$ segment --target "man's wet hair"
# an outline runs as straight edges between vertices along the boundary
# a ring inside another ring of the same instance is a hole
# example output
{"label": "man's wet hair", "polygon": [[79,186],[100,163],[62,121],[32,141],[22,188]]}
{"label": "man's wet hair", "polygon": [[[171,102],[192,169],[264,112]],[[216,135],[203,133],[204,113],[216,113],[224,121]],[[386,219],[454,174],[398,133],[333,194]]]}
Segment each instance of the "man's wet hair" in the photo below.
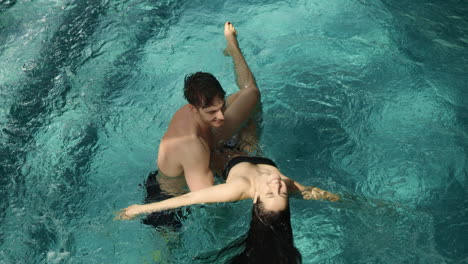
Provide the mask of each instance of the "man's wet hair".
{"label": "man's wet hair", "polygon": [[219,98],[223,100],[225,96],[225,92],[219,82],[212,74],[203,72],[195,72],[197,73],[190,74],[185,77],[184,86],[184,96],[188,102],[197,108],[206,108],[212,105],[215,98]]}

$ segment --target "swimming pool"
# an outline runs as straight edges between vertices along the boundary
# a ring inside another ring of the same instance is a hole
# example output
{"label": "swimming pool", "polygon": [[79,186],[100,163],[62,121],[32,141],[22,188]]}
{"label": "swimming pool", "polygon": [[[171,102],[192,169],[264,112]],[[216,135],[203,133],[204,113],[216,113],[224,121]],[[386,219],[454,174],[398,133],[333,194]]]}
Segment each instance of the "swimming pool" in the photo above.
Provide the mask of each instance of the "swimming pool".
{"label": "swimming pool", "polygon": [[338,204],[298,200],[291,200],[292,222],[296,245],[302,253],[304,263],[464,263],[468,261],[468,202],[467,198],[468,104],[468,26],[466,1],[346,1],[342,0],[252,1],[4,1],[0,3],[0,191],[0,263],[191,263],[194,256],[220,248],[245,231],[249,222],[250,206],[248,201],[234,204],[194,207],[181,232],[168,237],[136,221],[113,222],[113,211],[143,200],[143,190],[139,185],[154,168],[158,143],[174,111],[184,104],[181,87],[184,74],[201,70],[213,73],[229,93],[236,91],[231,60],[221,55],[224,45],[222,26],[226,20],[232,21],[239,31],[239,42],[262,91],[263,115],[261,142],[264,154],[274,159],[284,173],[304,183],[347,195],[353,202]]}

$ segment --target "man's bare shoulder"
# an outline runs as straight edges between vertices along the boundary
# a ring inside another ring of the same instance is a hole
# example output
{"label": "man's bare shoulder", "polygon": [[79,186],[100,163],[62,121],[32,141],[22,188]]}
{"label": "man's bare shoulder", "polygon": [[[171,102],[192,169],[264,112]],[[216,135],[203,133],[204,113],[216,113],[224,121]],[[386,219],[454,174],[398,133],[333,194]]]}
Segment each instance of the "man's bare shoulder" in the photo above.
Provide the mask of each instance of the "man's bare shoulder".
{"label": "man's bare shoulder", "polygon": [[170,144],[174,143],[178,144],[179,141],[190,140],[190,137],[195,137],[197,132],[196,125],[193,121],[188,111],[188,107],[184,106],[175,113],[172,118],[167,130],[161,140],[161,144]]}
{"label": "man's bare shoulder", "polygon": [[165,136],[161,141],[159,146],[159,150],[157,163],[159,168],[166,173],[171,176],[176,175],[180,175],[184,172],[182,168],[185,163],[192,160],[197,157],[209,156],[209,150],[206,145],[203,144],[200,139],[196,134],[190,134],[180,135],[174,136],[169,134],[169,136]]}
{"label": "man's bare shoulder", "polygon": [[184,105],[184,106],[174,113],[168,127],[166,134],[169,133],[173,134],[174,133],[192,133],[195,129],[196,124],[194,121],[193,114],[190,109],[188,105]]}
{"label": "man's bare shoulder", "polygon": [[166,145],[171,149],[178,152],[182,153],[186,152],[190,152],[197,149],[201,148],[205,150],[205,149],[209,151],[209,149],[208,145],[203,139],[198,136],[194,134],[188,134],[190,135],[186,135],[178,137],[174,137],[168,140]]}

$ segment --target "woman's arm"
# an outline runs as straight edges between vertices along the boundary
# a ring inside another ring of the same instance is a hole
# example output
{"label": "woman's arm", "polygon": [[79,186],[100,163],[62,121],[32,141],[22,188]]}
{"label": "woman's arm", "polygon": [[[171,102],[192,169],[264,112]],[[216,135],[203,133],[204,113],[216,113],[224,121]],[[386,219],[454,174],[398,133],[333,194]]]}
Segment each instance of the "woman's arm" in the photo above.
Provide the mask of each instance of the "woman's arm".
{"label": "woman's arm", "polygon": [[245,182],[241,181],[234,181],[232,182],[213,186],[193,192],[161,201],[143,205],[135,204],[121,210],[116,217],[116,219],[131,219],[140,214],[155,212],[196,204],[222,202],[232,202],[247,199],[247,192],[249,188]]}
{"label": "woman's arm", "polygon": [[335,202],[341,199],[340,196],[334,194],[313,186],[309,186],[304,188],[301,192],[303,199],[310,200],[310,199],[321,200],[326,200],[330,201]]}
{"label": "woman's arm", "polygon": [[308,200],[312,199],[319,200],[327,200],[335,202],[336,201],[340,200],[340,196],[334,194],[313,186],[305,186],[283,175],[281,175],[287,186],[289,192],[293,193],[296,192],[300,192],[303,198],[304,199]]}

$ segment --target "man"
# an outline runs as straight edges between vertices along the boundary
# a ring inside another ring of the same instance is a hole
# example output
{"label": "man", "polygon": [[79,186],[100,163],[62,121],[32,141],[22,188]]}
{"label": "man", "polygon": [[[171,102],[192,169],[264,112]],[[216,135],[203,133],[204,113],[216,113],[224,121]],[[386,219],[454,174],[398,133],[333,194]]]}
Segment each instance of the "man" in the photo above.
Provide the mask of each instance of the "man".
{"label": "man", "polygon": [[224,34],[227,42],[225,55],[232,57],[235,69],[237,84],[240,90],[232,95],[225,101],[225,92],[214,76],[208,73],[199,72],[185,77],[184,95],[188,102],[175,113],[170,123],[167,131],[160,142],[157,164],[159,169],[158,180],[161,189],[173,195],[179,195],[182,191],[180,187],[186,183],[191,191],[195,191],[214,185],[214,178],[210,166],[211,152],[219,148],[220,143],[230,139],[236,131],[249,117],[259,101],[260,93],[257,87],[254,77],[247,64],[237,42],[237,33],[234,27],[230,22],[225,22]]}

